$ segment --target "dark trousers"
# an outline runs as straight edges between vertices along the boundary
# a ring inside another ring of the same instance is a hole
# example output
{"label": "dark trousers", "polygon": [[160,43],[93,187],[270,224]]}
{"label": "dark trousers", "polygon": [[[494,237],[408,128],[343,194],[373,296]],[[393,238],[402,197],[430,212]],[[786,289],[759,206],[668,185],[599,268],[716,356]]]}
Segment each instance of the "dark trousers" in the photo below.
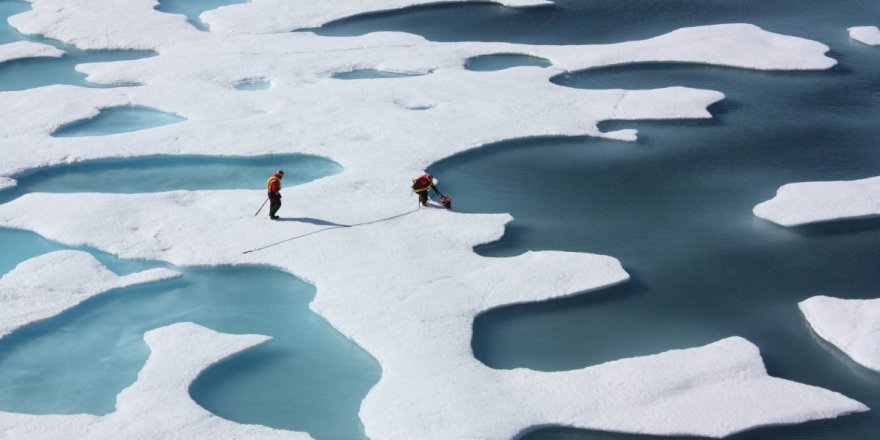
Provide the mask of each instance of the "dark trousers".
{"label": "dark trousers", "polygon": [[428,199],[429,195],[428,192],[431,190],[426,190],[424,191],[416,193],[419,195],[419,202],[424,206],[428,205],[427,204]]}
{"label": "dark trousers", "polygon": [[273,193],[269,192],[268,195],[270,202],[270,207],[269,214],[270,218],[275,216],[277,212],[280,208],[282,204],[281,199],[281,195],[277,192]]}

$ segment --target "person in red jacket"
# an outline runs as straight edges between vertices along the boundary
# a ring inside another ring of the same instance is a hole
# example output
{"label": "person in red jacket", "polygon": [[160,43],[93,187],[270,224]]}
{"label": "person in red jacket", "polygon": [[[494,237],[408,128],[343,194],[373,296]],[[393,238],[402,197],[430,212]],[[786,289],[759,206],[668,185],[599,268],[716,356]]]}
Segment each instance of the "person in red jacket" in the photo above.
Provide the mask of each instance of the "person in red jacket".
{"label": "person in red jacket", "polygon": [[[422,206],[427,206],[427,202],[429,197],[429,190],[433,190],[437,194],[446,199],[447,197],[440,193],[435,184],[432,175],[427,173],[414,179],[411,187],[413,191],[419,195],[419,201]],[[450,208],[446,202],[442,202],[445,207]]]}
{"label": "person in red jacket", "polygon": [[266,185],[267,185],[268,197],[270,201],[270,206],[269,215],[272,220],[276,220],[280,218],[276,214],[282,205],[280,192],[281,188],[281,181],[284,175],[284,171],[279,170],[268,179]]}

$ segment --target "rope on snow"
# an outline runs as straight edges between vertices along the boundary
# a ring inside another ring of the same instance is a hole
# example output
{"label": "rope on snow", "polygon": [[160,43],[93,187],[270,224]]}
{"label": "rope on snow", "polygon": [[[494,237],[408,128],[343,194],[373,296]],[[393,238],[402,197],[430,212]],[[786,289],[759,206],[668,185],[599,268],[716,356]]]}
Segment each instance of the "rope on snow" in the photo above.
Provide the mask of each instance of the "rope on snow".
{"label": "rope on snow", "polygon": [[268,245],[243,252],[243,254],[246,254],[262,250],[311,235],[321,232],[334,229],[343,228],[347,228],[368,225],[390,220],[408,215],[416,212],[420,209],[416,209],[411,211],[406,212],[389,217],[381,219],[349,225],[340,225],[332,226],[296,236],[274,243]]}

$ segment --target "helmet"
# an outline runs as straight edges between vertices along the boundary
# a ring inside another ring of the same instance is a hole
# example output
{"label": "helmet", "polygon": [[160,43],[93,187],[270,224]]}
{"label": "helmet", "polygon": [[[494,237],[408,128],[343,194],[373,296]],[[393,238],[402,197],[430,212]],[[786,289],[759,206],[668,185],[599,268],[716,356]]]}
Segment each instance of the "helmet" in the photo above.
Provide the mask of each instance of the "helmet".
{"label": "helmet", "polygon": [[284,174],[284,171],[283,170],[279,170],[275,173],[281,176],[285,175]]}
{"label": "helmet", "polygon": [[429,181],[433,180],[433,176],[429,173],[427,173],[424,175]]}

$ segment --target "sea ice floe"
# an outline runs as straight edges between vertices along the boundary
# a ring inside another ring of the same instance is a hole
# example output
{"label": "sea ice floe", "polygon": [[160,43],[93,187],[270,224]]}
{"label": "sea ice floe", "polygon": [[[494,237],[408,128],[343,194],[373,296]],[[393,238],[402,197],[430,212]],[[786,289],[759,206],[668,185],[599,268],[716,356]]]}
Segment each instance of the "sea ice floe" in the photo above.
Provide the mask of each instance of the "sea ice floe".
{"label": "sea ice floe", "polygon": [[810,325],[818,335],[838,348],[859,364],[876,371],[880,371],[880,299],[858,300],[841,299],[825,296],[815,296],[799,303],[799,308]]}
{"label": "sea ice floe", "polygon": [[118,394],[115,411],[105,416],[84,415],[34,415],[0,412],[0,432],[8,439],[161,439],[291,439],[302,440],[312,438],[306,434],[232,422],[213,415],[194,402],[188,394],[189,385],[206,368],[226,358],[268,341],[269,337],[258,335],[232,335],[219,333],[192,323],[180,323],[147,332],[144,337],[151,353],[136,382]]}
{"label": "sea ice floe", "polygon": [[26,261],[21,263],[0,279],[0,338],[29,323],[49,318],[62,312],[92,297],[113,289],[170,279],[181,275],[177,272],[167,269],[158,268],[123,276],[119,276],[108,270],[96,259],[88,253],[79,251],[55,251]]}
{"label": "sea ice floe", "polygon": [[866,179],[847,181],[805,182],[786,184],[779,188],[774,198],[756,205],[753,209],[755,215],[785,226],[795,226],[818,222],[872,217],[880,215],[880,176]]}
{"label": "sea ice floe", "polygon": [[[439,43],[403,33],[377,33],[348,38],[322,37],[308,32],[252,35],[233,32],[267,32],[313,25],[357,13],[414,5],[420,1],[316,2],[261,0],[211,11],[201,15],[217,32],[197,32],[182,16],[155,12],[153,0],[81,0],[34,0],[33,11],[11,17],[11,24],[28,33],[42,33],[82,48],[149,48],[160,55],[149,59],[76,66],[92,82],[144,84],[117,90],[55,86],[2,94],[0,176],[12,176],[37,167],[99,158],[186,154],[257,155],[294,152],[326,156],[345,167],[342,173],[284,190],[283,222],[252,216],[265,197],[259,175],[252,191],[178,191],[148,194],[29,194],[0,206],[0,225],[29,229],[63,242],[90,245],[126,257],[164,260],[183,265],[266,264],[297,274],[318,287],[311,308],[374,356],[382,366],[382,378],[362,404],[361,415],[367,435],[376,438],[508,438],[538,425],[555,424],[607,430],[664,434],[724,435],[753,427],[826,418],[867,409],[863,405],[833,392],[766,376],[757,348],[740,338],[727,339],[708,346],[555,373],[490,369],[472,357],[470,342],[474,316],[492,308],[583,293],[626,281],[629,277],[615,258],[582,253],[530,252],[511,258],[483,258],[472,247],[501,238],[510,215],[462,215],[440,209],[416,209],[417,200],[409,195],[409,180],[438,159],[512,137],[593,135],[634,140],[634,130],[601,133],[596,125],[603,120],[709,118],[708,106],[724,98],[720,92],[679,87],[650,90],[582,90],[555,86],[548,79],[566,71],[637,62],[694,62],[758,69],[824,69],[835,65],[823,44],[739,24],[692,27],[645,40],[606,45],[550,46],[491,43]],[[118,411],[105,419],[85,416],[0,416],[0,425],[42,433],[78,432],[70,424],[94,424],[150,438],[177,435],[193,413],[190,406],[144,420],[141,416],[170,399],[158,392],[167,380],[178,392],[190,378],[188,365],[163,367],[168,373],[135,384],[138,393],[122,392]],[[187,117],[178,124],[104,137],[52,138],[49,134],[60,126],[118,105],[145,105]],[[523,54],[551,60],[552,67],[518,67],[487,73],[463,69],[468,58],[499,53]],[[423,76],[339,82],[332,74],[359,69],[430,73]],[[233,437],[242,427],[200,412],[199,438]],[[272,78],[271,91],[243,94],[229,87],[244,78]],[[181,349],[181,358],[202,356],[211,346]],[[52,217],[39,214],[51,206]],[[428,104],[430,111],[410,110]]]}
{"label": "sea ice floe", "polygon": [[19,59],[47,57],[50,58],[58,58],[64,55],[64,51],[55,47],[50,45],[26,41],[18,41],[16,42],[0,45],[0,63]]}
{"label": "sea ice floe", "polygon": [[[304,33],[251,36],[219,34],[168,43],[159,49],[161,56],[129,61],[77,65],[90,81],[103,84],[138,83],[144,86],[99,90],[58,85],[6,94],[0,113],[0,136],[11,160],[0,162],[0,176],[10,176],[29,168],[80,160],[125,156],[173,154],[268,154],[294,151],[330,156],[349,167],[360,161],[410,160],[412,164],[394,167],[407,174],[468,148],[510,138],[556,135],[590,135],[634,139],[634,132],[608,134],[600,132],[595,124],[608,119],[710,118],[705,106],[724,98],[720,92],[680,88],[632,91],[618,90],[577,90],[553,85],[548,79],[565,70],[580,70],[612,64],[668,61],[716,64],[759,69],[823,69],[836,63],[824,54],[828,48],[817,42],[770,33],[750,25],[718,25],[685,29],[647,40],[609,45],[559,46],[514,45],[501,43],[436,43],[403,33],[378,33],[352,38],[330,38]],[[113,135],[112,140],[50,138],[49,133],[65,124],[95,116],[102,108],[137,104],[185,116],[188,121],[128,135]],[[463,66],[467,59],[480,55],[517,52],[552,60],[553,68],[523,67],[491,72],[469,72]],[[331,79],[333,74],[357,69],[373,69],[403,72],[432,72],[421,76],[350,83]],[[273,78],[272,94],[242,94],[228,88],[243,78]],[[435,104],[431,112],[410,112],[395,103],[422,100]],[[400,156],[416,148],[419,154]]]}
{"label": "sea ice floe", "polygon": [[869,45],[880,45],[880,30],[875,26],[860,26],[858,27],[852,27],[848,29],[850,37],[853,39]]}
{"label": "sea ice floe", "polygon": [[[368,436],[375,438],[508,438],[533,426],[551,424],[631,432],[719,436],[759,426],[800,422],[866,410],[864,406],[837,393],[766,376],[757,347],[736,337],[709,346],[620,361],[567,372],[548,373],[525,370],[494,370],[473,359],[470,342],[474,316],[507,304],[551,299],[601,288],[627,280],[628,275],[614,258],[588,254],[544,251],[507,258],[487,258],[474,254],[473,246],[500,238],[509,215],[465,215],[432,208],[413,210],[416,201],[399,206],[402,216],[366,225],[336,228],[305,236],[328,226],[294,220],[278,222],[253,217],[251,206],[264,196],[260,191],[200,191],[132,195],[112,194],[29,194],[0,207],[0,225],[25,225],[48,237],[72,243],[88,244],[123,255],[157,258],[181,264],[269,264],[300,275],[316,284],[318,292],[310,307],[373,355],[382,366],[382,378],[366,397],[360,413]],[[386,209],[342,203],[331,178],[285,190],[285,200],[296,217],[320,219],[343,226],[390,218]],[[46,219],[34,213],[34,206],[55,206],[55,219]],[[356,190],[351,199],[364,200]],[[266,247],[245,255],[244,250]]]}

